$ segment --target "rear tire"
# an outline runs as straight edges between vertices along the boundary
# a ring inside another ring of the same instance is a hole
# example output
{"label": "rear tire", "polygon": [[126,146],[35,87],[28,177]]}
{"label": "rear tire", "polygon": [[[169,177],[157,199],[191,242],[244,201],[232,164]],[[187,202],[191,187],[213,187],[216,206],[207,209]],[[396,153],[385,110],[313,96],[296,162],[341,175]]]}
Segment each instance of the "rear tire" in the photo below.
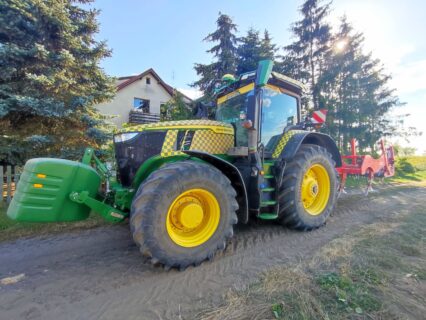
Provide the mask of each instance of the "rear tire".
{"label": "rear tire", "polygon": [[227,177],[214,167],[207,164],[191,161],[182,161],[164,165],[159,169],[151,174],[143,184],[141,184],[132,202],[130,224],[132,234],[135,241],[144,255],[150,257],[153,264],[161,263],[168,267],[186,268],[190,265],[198,265],[207,258],[211,259],[217,251],[225,249],[227,240],[233,236],[233,225],[237,223],[237,217],[236,213],[238,206],[236,199],[236,193]]}
{"label": "rear tire", "polygon": [[279,193],[281,223],[293,229],[306,230],[317,228],[323,225],[333,210],[337,198],[338,190],[338,181],[335,168],[334,163],[330,154],[325,148],[315,145],[306,144],[302,145],[292,160],[287,164],[285,173]]}

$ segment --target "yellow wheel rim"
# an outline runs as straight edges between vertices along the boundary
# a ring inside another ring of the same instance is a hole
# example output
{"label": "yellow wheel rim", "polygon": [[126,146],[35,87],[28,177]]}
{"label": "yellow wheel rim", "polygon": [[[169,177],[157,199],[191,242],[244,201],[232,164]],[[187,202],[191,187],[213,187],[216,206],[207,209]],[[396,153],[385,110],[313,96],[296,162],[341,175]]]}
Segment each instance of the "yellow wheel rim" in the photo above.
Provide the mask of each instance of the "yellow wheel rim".
{"label": "yellow wheel rim", "polygon": [[202,189],[191,189],[184,192],[177,197],[170,206],[167,214],[166,227],[169,236],[175,243],[183,247],[196,247],[208,241],[217,229],[220,219],[220,206],[215,196],[209,191]]}
{"label": "yellow wheel rim", "polygon": [[307,170],[303,178],[301,188],[301,199],[305,210],[311,215],[315,216],[321,214],[326,207],[329,199],[330,193],[330,178],[326,169],[320,164],[314,164]]}

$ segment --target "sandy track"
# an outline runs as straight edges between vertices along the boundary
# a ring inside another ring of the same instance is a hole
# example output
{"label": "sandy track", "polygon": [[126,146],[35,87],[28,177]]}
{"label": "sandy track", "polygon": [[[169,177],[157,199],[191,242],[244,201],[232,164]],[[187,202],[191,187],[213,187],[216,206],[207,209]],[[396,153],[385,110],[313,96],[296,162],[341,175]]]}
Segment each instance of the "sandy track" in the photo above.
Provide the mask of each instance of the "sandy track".
{"label": "sandy track", "polygon": [[426,199],[426,188],[406,188],[383,190],[367,198],[357,195],[347,196],[340,200],[334,214],[323,228],[310,232],[296,232],[271,223],[237,227],[234,238],[224,253],[196,268],[189,268],[182,272],[175,270],[165,271],[160,267],[154,267],[144,261],[132,241],[127,226],[115,226],[43,238],[35,238],[0,244],[0,278],[25,273],[25,279],[13,285],[0,285],[0,319],[187,319],[193,317],[200,310],[220,302],[224,294],[231,288],[243,288],[256,280],[259,273],[271,267],[293,262],[311,256],[321,247],[333,239],[366,224],[403,212],[426,208],[426,204],[421,199]]}

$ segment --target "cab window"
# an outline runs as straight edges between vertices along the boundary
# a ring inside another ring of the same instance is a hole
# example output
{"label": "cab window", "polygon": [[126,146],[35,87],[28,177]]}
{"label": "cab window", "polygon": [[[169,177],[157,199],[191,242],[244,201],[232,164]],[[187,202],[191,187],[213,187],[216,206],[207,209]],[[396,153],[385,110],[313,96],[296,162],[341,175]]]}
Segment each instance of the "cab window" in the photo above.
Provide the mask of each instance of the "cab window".
{"label": "cab window", "polygon": [[229,123],[233,125],[235,129],[236,146],[248,146],[248,130],[243,127],[242,124],[246,119],[248,97],[253,94],[253,90],[248,92],[234,97],[218,105],[216,112],[216,120],[219,121]]}
{"label": "cab window", "polygon": [[284,130],[287,126],[296,124],[298,120],[298,103],[297,98],[267,87],[263,91],[262,100],[261,137],[261,141],[264,146],[266,151],[272,152],[276,145]]}

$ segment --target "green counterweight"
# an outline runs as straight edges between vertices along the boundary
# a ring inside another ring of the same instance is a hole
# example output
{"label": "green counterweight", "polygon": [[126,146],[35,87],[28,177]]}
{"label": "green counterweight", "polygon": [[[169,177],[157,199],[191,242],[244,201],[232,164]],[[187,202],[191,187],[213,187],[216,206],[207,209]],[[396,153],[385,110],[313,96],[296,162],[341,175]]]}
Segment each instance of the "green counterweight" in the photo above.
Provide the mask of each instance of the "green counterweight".
{"label": "green counterweight", "polygon": [[[33,159],[27,162],[7,213],[10,218],[18,221],[39,222],[59,222],[85,220],[92,210],[98,213],[108,221],[115,222],[122,220],[129,215],[105,203],[105,196],[98,193],[102,181],[106,181],[110,178],[108,169],[94,154],[93,149],[87,148],[81,163],[62,159],[41,158]],[[94,163],[95,169],[90,165]]]}
{"label": "green counterweight", "polygon": [[89,215],[91,210],[88,206],[72,201],[68,196],[73,192],[87,191],[90,197],[95,197],[101,182],[101,177],[91,166],[77,162],[62,159],[36,158],[28,161],[25,166],[13,198],[7,213],[10,218],[20,221],[41,222],[74,221],[86,219]]}

